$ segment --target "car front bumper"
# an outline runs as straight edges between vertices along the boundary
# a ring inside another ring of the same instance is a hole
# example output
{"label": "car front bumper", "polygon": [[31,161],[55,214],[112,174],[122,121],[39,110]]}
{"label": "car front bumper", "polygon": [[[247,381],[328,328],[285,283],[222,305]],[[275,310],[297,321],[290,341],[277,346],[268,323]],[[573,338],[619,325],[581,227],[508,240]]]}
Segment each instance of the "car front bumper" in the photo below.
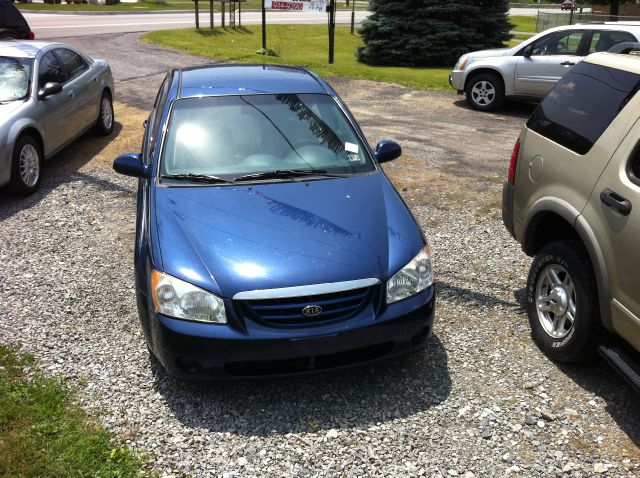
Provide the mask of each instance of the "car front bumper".
{"label": "car front bumper", "polygon": [[223,379],[241,379],[261,377],[297,375],[370,363],[419,350],[424,347],[432,331],[435,307],[435,287],[431,286],[421,293],[388,306],[376,317],[369,308],[352,318],[334,324],[291,328],[285,327],[268,327],[247,323],[243,331],[233,330],[231,326],[195,323],[156,314],[148,307],[147,341],[152,353],[170,374],[179,378],[192,380]]}
{"label": "car front bumper", "polygon": [[464,90],[464,80],[465,82],[464,70],[452,70],[449,76],[449,84],[461,94]]}

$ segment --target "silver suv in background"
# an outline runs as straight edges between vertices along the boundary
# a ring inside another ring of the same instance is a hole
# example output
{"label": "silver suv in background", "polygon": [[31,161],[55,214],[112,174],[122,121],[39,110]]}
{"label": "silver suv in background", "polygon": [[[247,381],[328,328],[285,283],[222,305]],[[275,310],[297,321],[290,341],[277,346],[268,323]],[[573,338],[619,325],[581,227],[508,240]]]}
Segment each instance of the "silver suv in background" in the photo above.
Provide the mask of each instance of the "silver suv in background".
{"label": "silver suv in background", "polygon": [[527,310],[533,338],[542,351],[550,357],[561,362],[576,362],[590,358],[596,349],[640,391],[640,255],[638,251],[640,236],[640,93],[640,54],[640,44],[621,44],[611,50],[621,53],[597,53],[589,56],[563,78],[539,105],[523,129],[514,149],[503,193],[503,223],[529,256],[534,256],[526,287]]}
{"label": "silver suv in background", "polygon": [[449,82],[460,94],[465,93],[468,104],[477,110],[486,111],[493,110],[501,106],[505,98],[520,99],[542,99],[564,75],[585,56],[592,53],[605,51],[622,42],[640,42],[640,23],[612,22],[610,23],[563,26],[547,30],[511,48],[472,52],[461,56],[450,74]]}

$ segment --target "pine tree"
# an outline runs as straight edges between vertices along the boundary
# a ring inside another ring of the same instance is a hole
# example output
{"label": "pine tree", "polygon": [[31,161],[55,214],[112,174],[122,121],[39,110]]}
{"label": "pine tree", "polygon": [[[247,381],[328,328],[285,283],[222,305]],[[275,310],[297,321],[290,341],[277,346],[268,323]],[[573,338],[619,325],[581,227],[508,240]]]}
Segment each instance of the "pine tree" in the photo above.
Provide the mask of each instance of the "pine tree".
{"label": "pine tree", "polygon": [[363,22],[360,32],[365,44],[357,53],[359,60],[372,65],[421,66],[452,66],[460,55],[472,51],[490,48],[500,48],[509,38],[510,25],[507,18],[508,6],[507,0],[370,0],[370,9],[373,13]]}

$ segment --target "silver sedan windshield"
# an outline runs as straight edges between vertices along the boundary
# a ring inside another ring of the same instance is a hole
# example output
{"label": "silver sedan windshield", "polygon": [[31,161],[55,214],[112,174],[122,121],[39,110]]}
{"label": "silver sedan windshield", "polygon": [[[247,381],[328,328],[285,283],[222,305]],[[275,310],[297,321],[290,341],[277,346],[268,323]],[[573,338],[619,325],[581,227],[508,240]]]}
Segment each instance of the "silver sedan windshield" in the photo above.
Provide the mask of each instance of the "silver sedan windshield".
{"label": "silver sedan windshield", "polygon": [[0,102],[4,102],[24,99],[29,93],[29,83],[31,72],[32,59],[5,57],[0,57]]}
{"label": "silver sedan windshield", "polygon": [[261,95],[228,96],[180,99],[174,103],[163,148],[161,175],[195,174],[233,177],[276,170],[321,170],[332,173],[347,174],[371,171],[375,168],[358,136],[342,111],[331,96],[322,94],[267,94]]}

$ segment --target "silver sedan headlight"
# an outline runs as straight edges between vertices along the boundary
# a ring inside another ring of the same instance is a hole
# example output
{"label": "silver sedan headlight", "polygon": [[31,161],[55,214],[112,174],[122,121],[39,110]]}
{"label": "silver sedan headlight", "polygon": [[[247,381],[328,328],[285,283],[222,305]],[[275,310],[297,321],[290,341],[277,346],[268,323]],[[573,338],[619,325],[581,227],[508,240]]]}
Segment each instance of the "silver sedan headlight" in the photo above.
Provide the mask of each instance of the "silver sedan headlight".
{"label": "silver sedan headlight", "polygon": [[171,317],[193,321],[217,324],[227,324],[224,302],[221,298],[196,286],[164,273],[153,270],[151,280],[154,308],[156,312]]}
{"label": "silver sedan headlight", "polygon": [[416,294],[424,290],[433,284],[433,274],[429,249],[426,245],[414,258],[388,280],[386,291],[386,300],[387,304],[395,302]]}

